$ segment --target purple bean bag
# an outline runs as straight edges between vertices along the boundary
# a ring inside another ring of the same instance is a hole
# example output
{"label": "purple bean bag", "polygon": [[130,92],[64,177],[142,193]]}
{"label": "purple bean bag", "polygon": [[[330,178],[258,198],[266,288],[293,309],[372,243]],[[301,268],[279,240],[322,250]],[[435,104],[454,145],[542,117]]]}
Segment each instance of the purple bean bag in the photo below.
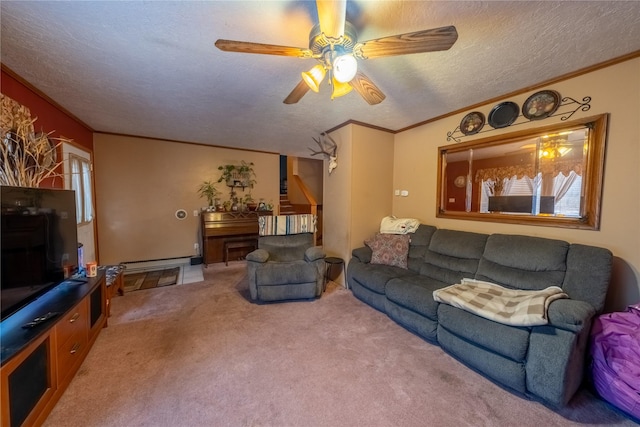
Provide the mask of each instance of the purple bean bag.
{"label": "purple bean bag", "polygon": [[591,349],[592,361],[591,370],[594,386],[599,395],[604,399],[640,421],[640,303],[628,307],[626,311],[602,315],[595,319],[591,333]]}

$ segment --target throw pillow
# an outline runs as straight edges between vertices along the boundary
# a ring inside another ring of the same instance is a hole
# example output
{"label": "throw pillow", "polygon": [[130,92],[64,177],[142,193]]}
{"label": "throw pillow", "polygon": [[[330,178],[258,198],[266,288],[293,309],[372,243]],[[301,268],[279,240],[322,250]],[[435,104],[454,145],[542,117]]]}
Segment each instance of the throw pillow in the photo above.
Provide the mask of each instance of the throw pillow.
{"label": "throw pillow", "polygon": [[372,238],[363,242],[372,249],[371,264],[380,264],[407,268],[407,260],[409,249],[410,236],[406,234],[401,235],[395,234],[382,234],[378,233]]}

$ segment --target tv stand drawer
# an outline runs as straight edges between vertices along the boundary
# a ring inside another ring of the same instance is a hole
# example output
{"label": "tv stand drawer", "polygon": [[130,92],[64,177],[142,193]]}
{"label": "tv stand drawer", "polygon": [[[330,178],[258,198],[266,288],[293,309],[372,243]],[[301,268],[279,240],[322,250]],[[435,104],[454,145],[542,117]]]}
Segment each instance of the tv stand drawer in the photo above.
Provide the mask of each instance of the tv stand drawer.
{"label": "tv stand drawer", "polygon": [[60,319],[56,325],[56,337],[59,350],[72,336],[76,336],[80,333],[84,334],[86,337],[89,324],[88,321],[88,314],[87,301],[83,300],[67,313],[64,317]]}

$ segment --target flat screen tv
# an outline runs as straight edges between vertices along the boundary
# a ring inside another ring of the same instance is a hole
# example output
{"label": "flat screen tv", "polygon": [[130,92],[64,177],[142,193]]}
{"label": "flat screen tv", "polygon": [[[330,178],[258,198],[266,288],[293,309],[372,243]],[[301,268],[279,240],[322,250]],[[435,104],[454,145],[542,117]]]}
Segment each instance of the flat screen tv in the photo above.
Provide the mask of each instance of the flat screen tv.
{"label": "flat screen tv", "polygon": [[0,293],[1,319],[4,319],[40,296],[64,280],[66,276],[74,274],[78,266],[78,250],[75,193],[70,190],[0,186],[0,211],[1,215],[0,242],[1,261],[0,268]]}

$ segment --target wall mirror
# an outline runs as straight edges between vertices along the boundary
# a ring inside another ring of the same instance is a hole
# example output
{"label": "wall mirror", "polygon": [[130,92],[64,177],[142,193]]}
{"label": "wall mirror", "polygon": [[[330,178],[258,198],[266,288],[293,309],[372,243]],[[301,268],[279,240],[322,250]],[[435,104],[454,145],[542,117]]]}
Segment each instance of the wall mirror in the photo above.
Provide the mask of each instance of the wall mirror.
{"label": "wall mirror", "polygon": [[607,114],[598,116],[461,143],[439,147],[438,204],[437,217],[599,230],[606,138]]}

